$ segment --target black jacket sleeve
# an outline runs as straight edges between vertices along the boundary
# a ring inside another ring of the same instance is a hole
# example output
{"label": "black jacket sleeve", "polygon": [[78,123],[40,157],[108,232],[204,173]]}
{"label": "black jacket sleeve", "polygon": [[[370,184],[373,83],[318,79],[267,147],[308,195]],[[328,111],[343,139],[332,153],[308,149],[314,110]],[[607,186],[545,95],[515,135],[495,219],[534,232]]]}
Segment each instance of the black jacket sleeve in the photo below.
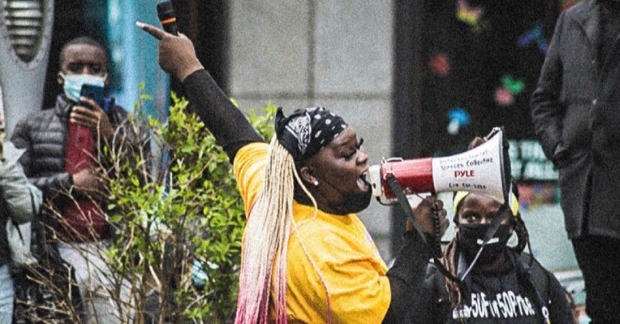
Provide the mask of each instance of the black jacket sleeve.
{"label": "black jacket sleeve", "polygon": [[23,168],[25,174],[28,178],[29,182],[41,190],[44,200],[52,199],[55,203],[64,204],[68,199],[60,193],[69,189],[73,185],[71,175],[67,172],[52,173],[41,176],[35,176],[37,166],[33,161],[33,157],[31,156],[32,148],[30,147],[32,142],[30,135],[31,123],[42,122],[38,119],[24,119],[17,124],[12,135],[11,141],[17,148],[26,149],[20,158],[19,161]]}
{"label": "black jacket sleeve", "polygon": [[260,142],[264,140],[251,125],[243,113],[238,109],[232,103],[215,82],[207,71],[202,69],[193,73],[186,78],[183,83],[185,93],[190,103],[194,105],[197,113],[206,126],[216,138],[218,144],[222,146],[232,162],[239,149],[245,145],[254,142]]}
{"label": "black jacket sleeve", "polygon": [[416,306],[420,301],[418,297],[422,291],[428,262],[431,256],[430,252],[423,243],[422,238],[418,236],[417,232],[409,231],[404,234],[404,244],[395,260],[394,264],[387,274],[391,290],[391,301],[383,323],[407,323],[411,320],[407,318],[410,314],[410,310],[417,307]]}

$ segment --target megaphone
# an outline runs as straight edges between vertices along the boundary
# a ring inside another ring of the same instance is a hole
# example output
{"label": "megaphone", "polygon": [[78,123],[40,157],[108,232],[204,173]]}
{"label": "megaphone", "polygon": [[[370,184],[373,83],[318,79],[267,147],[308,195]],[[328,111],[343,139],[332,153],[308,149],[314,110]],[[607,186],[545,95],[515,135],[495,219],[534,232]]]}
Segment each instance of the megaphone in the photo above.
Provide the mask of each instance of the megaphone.
{"label": "megaphone", "polygon": [[405,194],[410,195],[418,193],[433,193],[449,191],[468,191],[483,194],[494,198],[503,204],[507,200],[510,189],[510,161],[508,155],[508,143],[504,138],[502,128],[496,127],[485,137],[486,142],[477,147],[459,154],[446,157],[434,158],[405,159],[397,158],[384,159],[380,165],[374,165],[369,168],[369,176],[373,194],[382,204],[396,204],[396,197],[387,183],[387,175],[393,175]]}

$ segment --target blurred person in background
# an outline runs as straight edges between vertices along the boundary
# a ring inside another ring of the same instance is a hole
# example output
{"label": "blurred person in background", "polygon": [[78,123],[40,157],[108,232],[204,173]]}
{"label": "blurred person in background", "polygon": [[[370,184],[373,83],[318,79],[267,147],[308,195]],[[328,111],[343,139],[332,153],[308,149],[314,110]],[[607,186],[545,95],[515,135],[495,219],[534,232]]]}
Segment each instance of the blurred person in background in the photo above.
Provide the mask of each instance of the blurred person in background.
{"label": "blurred person in background", "polygon": [[560,13],[540,75],[539,81],[531,99],[531,113],[536,131],[545,154],[558,169],[561,194],[561,205],[565,219],[565,227],[585,282],[586,296],[586,310],[593,324],[618,323],[618,307],[620,303],[620,280],[614,276],[620,263],[620,180],[620,122],[620,47],[618,43],[620,32],[620,0],[586,0]]}
{"label": "blurred person in background", "polygon": [[39,189],[30,183],[18,161],[23,151],[18,149],[9,141],[4,139],[4,118],[0,112],[0,159],[0,323],[12,324],[14,313],[14,289],[12,275],[17,270],[10,267],[15,266],[22,266],[13,259],[18,252],[12,250],[8,240],[7,223],[12,222],[15,226],[32,221],[39,212],[42,202],[42,195]]}

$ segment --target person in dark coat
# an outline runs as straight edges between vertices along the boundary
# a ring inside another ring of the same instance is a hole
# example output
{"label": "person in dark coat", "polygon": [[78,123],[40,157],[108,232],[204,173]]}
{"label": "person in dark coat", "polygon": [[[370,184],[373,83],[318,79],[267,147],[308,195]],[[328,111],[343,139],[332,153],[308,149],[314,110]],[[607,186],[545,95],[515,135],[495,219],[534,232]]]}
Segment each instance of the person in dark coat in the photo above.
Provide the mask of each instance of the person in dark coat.
{"label": "person in dark coat", "polygon": [[615,278],[620,262],[620,160],[620,45],[620,0],[587,0],[562,12],[558,20],[541,72],[537,87],[531,99],[531,112],[536,131],[545,154],[558,168],[561,193],[561,205],[565,218],[565,226],[584,277],[586,290],[586,309],[593,323],[617,323],[618,315],[617,307],[620,303],[620,279]]}

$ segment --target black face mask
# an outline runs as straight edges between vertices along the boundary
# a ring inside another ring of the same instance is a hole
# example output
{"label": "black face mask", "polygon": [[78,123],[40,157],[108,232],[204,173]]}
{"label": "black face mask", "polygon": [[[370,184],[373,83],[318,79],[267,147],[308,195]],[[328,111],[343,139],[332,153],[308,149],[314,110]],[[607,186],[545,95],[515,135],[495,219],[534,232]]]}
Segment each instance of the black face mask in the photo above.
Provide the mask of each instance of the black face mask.
{"label": "black face mask", "polygon": [[[458,236],[457,240],[459,248],[466,261],[472,262],[478,252],[479,251],[490,224],[458,224]],[[485,246],[476,264],[482,265],[490,263],[497,259],[502,254],[511,235],[510,229],[510,225],[501,224],[498,228],[496,232],[489,242]]]}
{"label": "black face mask", "polygon": [[365,210],[369,205],[371,201],[372,197],[372,190],[368,190],[367,192],[361,193],[342,193],[344,203],[340,204],[337,206],[332,206],[332,208],[339,212],[337,214],[343,214],[356,213]]}
{"label": "black face mask", "polygon": [[331,202],[329,205],[337,214],[341,215],[345,215],[351,213],[357,213],[366,209],[369,205],[371,201],[372,197],[372,189],[362,193],[344,193],[330,183],[322,179],[321,178],[321,182],[326,184],[330,186],[339,193],[343,197],[342,202],[337,204]]}

